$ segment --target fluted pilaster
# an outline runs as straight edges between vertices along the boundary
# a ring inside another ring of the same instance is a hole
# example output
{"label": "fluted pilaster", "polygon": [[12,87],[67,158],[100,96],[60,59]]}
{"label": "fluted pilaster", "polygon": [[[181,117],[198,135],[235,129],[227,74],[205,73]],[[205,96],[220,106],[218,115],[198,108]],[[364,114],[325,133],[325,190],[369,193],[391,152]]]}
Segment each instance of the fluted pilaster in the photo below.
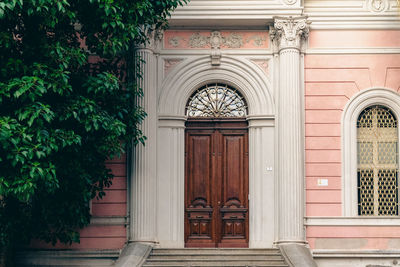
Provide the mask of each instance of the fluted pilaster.
{"label": "fluted pilaster", "polygon": [[278,102],[278,149],[279,153],[278,158],[278,212],[279,216],[278,223],[278,243],[303,243],[305,240],[303,220],[304,216],[304,107],[303,79],[301,68],[301,57],[300,53],[302,42],[307,38],[308,28],[306,18],[293,18],[276,18],[271,34],[274,45],[276,50],[279,54],[279,79]]}
{"label": "fluted pilaster", "polygon": [[157,200],[156,159],[156,145],[157,120],[156,101],[157,97],[156,92],[156,59],[152,49],[142,47],[135,50],[135,55],[137,60],[141,59],[140,67],[142,71],[142,79],[140,79],[140,85],[143,90],[144,96],[138,100],[138,104],[143,107],[147,115],[140,127],[143,133],[147,138],[145,146],[139,143],[133,151],[131,181],[131,208],[130,206],[131,222],[130,241],[141,242],[156,242],[156,204]]}
{"label": "fluted pilaster", "polygon": [[184,150],[185,140],[184,142],[185,117],[180,117],[171,118],[159,117],[158,144],[158,204],[157,206],[159,218],[157,227],[158,233],[158,240],[161,247],[175,248],[179,248],[184,246],[184,191]]}
{"label": "fluted pilaster", "polygon": [[274,118],[259,117],[255,118],[250,116],[249,121],[249,193],[250,197],[249,206],[249,219],[250,227],[249,246],[252,248],[263,248],[268,247],[274,242],[274,216],[270,216],[275,212],[274,203],[274,172],[273,168],[274,164]]}

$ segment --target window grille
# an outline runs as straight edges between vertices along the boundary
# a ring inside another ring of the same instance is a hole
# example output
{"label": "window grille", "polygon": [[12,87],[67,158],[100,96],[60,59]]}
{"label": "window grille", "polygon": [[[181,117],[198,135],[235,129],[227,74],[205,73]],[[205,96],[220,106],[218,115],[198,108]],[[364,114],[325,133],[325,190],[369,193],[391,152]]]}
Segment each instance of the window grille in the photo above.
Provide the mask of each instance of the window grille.
{"label": "window grille", "polygon": [[382,106],[374,106],[366,109],[360,114],[357,123],[358,166],[358,214],[368,216],[391,216],[398,215],[398,130],[398,126],[396,118],[390,110]]}
{"label": "window grille", "polygon": [[217,84],[212,84],[206,85],[200,88],[190,97],[186,110],[186,115],[190,117],[242,117],[246,116],[247,110],[247,106],[244,98],[240,95],[238,91],[225,84],[215,83]]}

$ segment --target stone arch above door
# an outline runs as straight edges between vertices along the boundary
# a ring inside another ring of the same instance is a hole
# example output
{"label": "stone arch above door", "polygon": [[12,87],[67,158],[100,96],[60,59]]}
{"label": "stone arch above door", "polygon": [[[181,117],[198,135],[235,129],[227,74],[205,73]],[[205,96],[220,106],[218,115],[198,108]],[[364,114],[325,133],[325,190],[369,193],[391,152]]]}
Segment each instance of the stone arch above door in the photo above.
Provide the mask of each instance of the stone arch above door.
{"label": "stone arch above door", "polygon": [[184,116],[185,107],[188,99],[192,94],[196,90],[203,85],[214,82],[225,83],[237,89],[245,98],[247,102],[249,110],[248,116],[272,116],[275,112],[271,83],[266,79],[264,73],[255,64],[243,57],[222,57],[220,67],[211,67],[209,55],[203,57],[199,57],[187,59],[176,67],[164,80],[160,89],[160,95],[158,103],[158,112],[160,116]]}

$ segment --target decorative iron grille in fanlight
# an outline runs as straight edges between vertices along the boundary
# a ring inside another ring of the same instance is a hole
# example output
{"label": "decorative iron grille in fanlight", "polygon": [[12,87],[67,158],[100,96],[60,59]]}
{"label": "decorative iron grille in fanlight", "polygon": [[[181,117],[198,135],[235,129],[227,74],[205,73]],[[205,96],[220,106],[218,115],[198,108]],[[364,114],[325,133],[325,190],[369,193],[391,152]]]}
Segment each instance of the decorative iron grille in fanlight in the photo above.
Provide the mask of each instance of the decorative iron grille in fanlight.
{"label": "decorative iron grille in fanlight", "polygon": [[217,84],[209,84],[202,87],[195,91],[195,92],[189,99],[186,109],[186,115],[190,117],[214,117],[218,118],[235,117],[245,117],[247,113],[247,106],[244,99],[237,90],[225,84],[215,83]]}
{"label": "decorative iron grille in fanlight", "polygon": [[391,216],[398,215],[398,198],[399,194],[398,181],[398,123],[394,115],[390,110],[382,106],[375,106],[365,109],[360,115],[357,122],[358,167],[358,215],[381,216]]}

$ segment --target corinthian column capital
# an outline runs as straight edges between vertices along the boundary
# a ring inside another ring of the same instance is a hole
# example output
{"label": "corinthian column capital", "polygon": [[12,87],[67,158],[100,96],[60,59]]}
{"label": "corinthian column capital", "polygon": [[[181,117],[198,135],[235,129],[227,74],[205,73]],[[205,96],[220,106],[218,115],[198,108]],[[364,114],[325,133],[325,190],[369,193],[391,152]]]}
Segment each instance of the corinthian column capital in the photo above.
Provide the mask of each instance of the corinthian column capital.
{"label": "corinthian column capital", "polygon": [[310,22],[308,22],[306,17],[299,17],[295,18],[291,17],[274,17],[274,26],[270,30],[270,36],[276,52],[286,48],[294,48],[300,50],[303,42],[307,39],[309,31],[309,26]]}

